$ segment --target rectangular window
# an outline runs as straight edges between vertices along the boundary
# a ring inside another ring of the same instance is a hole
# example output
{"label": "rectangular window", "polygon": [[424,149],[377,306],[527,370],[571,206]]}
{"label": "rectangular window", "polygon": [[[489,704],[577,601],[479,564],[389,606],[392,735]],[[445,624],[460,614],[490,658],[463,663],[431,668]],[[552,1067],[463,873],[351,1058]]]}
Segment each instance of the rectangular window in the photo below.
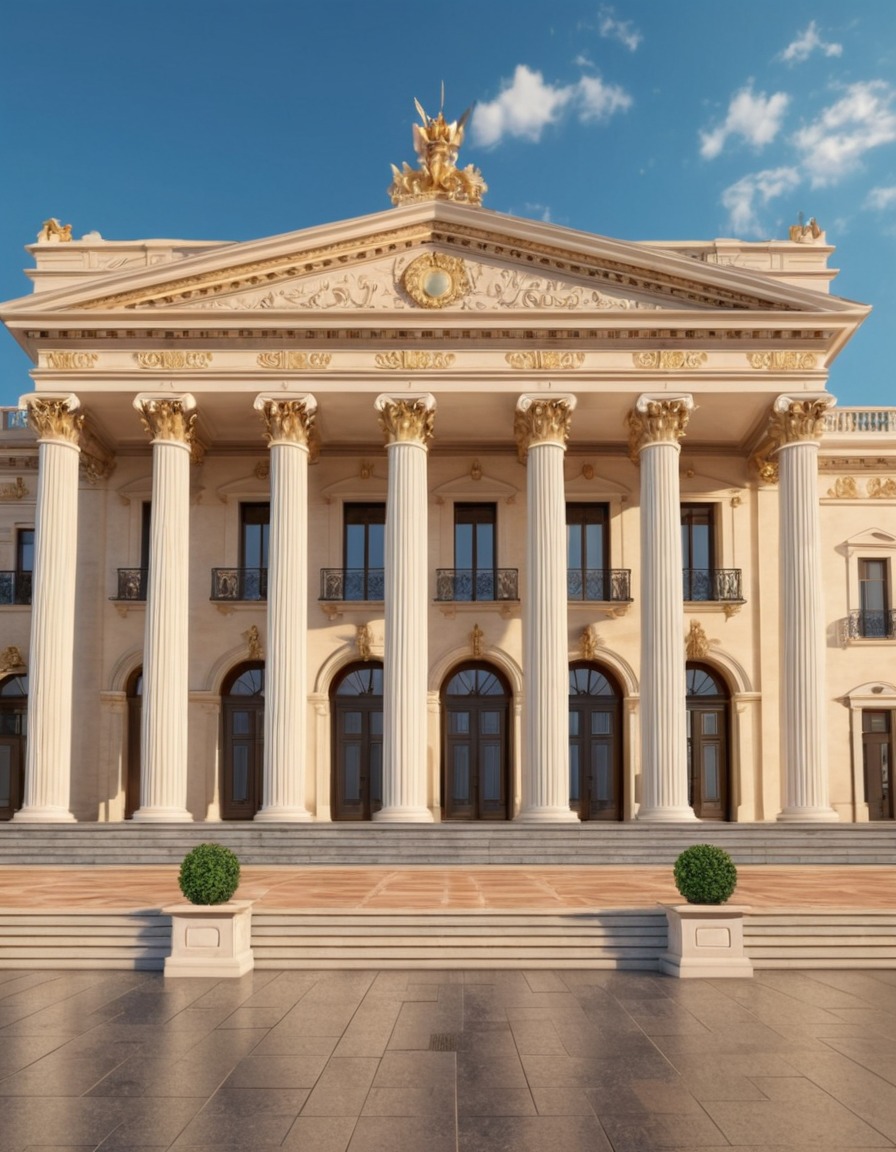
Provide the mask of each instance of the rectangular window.
{"label": "rectangular window", "polygon": [[17,533],[16,550],[16,569],[18,573],[32,573],[34,565],[34,528],[19,529]]}
{"label": "rectangular window", "polygon": [[496,523],[496,504],[456,504],[454,510],[455,532],[455,573],[454,600],[493,600],[497,599]]}
{"label": "rectangular window", "polygon": [[148,500],[142,503],[141,516],[141,533],[140,566],[144,571],[149,569],[151,531],[151,504]]}
{"label": "rectangular window", "polygon": [[346,504],[344,508],[344,545],[343,600],[383,600],[384,593],[385,503],[370,504]]}
{"label": "rectangular window", "polygon": [[239,593],[235,598],[243,600],[266,600],[269,537],[270,503],[242,503],[240,507],[240,570],[238,580]]}
{"label": "rectangular window", "polygon": [[683,579],[683,593],[685,601],[705,601],[717,599],[715,568],[714,506],[710,504],[682,504],[681,509],[681,524]]}
{"label": "rectangular window", "polygon": [[865,638],[888,638],[892,632],[889,614],[888,561],[884,559],[859,559],[860,614],[859,627],[859,634]]}
{"label": "rectangular window", "polygon": [[605,504],[569,503],[566,507],[567,531],[567,558],[568,598],[578,600],[607,601],[613,598],[609,569],[609,506]]}

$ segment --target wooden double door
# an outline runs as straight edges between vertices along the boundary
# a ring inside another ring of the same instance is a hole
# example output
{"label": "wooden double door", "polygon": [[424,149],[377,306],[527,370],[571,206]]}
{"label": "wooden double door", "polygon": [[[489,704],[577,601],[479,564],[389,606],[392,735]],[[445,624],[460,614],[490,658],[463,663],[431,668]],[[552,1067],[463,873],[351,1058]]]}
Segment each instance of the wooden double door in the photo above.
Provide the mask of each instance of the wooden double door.
{"label": "wooden double door", "polygon": [[444,683],[442,694],[443,746],[442,792],[443,819],[448,820],[505,820],[509,818],[510,724],[511,691],[499,671],[488,664],[468,663],[457,668]]}
{"label": "wooden double door", "polygon": [[729,801],[730,787],[728,721],[730,710],[730,699],[725,684],[714,670],[704,665],[688,663],[686,673],[687,695],[686,705],[688,780],[689,803],[699,819],[725,821],[729,819]]}
{"label": "wooden double door", "polygon": [[569,804],[583,821],[599,820],[617,821],[622,819],[623,786],[622,773],[621,693],[614,679],[597,665],[584,661],[571,664],[569,674]]}
{"label": "wooden double door", "polygon": [[27,678],[23,676],[11,676],[0,682],[0,820],[11,820],[24,801],[24,783],[27,722]]}
{"label": "wooden double door", "polygon": [[892,776],[893,764],[892,713],[884,710],[862,710],[862,740],[865,793],[870,821],[893,820],[895,815]]}

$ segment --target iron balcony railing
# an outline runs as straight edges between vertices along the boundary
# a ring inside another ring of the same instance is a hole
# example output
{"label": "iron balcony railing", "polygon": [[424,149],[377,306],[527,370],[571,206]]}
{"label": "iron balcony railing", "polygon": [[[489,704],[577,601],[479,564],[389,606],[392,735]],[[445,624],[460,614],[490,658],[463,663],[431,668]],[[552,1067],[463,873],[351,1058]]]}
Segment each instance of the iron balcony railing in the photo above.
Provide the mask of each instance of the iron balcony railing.
{"label": "iron balcony railing", "polygon": [[683,596],[685,601],[709,601],[742,602],[741,570],[737,569],[726,570],[718,569],[705,570],[683,569]]}
{"label": "iron balcony railing", "polygon": [[848,621],[848,634],[850,639],[896,639],[896,610],[859,610],[850,611]]}
{"label": "iron balcony railing", "polygon": [[122,601],[146,601],[147,578],[148,569],[144,568],[118,568],[117,594],[114,599]]}
{"label": "iron balcony railing", "polygon": [[29,605],[32,601],[32,573],[17,571],[0,571],[0,605]]}
{"label": "iron balcony railing", "polygon": [[320,571],[320,601],[382,601],[384,597],[384,570],[371,568],[361,569],[327,568]]}
{"label": "iron balcony railing", "polygon": [[436,573],[436,601],[445,602],[500,601],[518,601],[518,569],[439,569]]}
{"label": "iron balcony railing", "polygon": [[215,601],[265,601],[267,597],[267,568],[213,568],[210,600]]}
{"label": "iron balcony railing", "polygon": [[615,570],[607,569],[587,569],[569,568],[567,572],[567,592],[569,600],[631,602],[630,588],[630,570],[626,569]]}

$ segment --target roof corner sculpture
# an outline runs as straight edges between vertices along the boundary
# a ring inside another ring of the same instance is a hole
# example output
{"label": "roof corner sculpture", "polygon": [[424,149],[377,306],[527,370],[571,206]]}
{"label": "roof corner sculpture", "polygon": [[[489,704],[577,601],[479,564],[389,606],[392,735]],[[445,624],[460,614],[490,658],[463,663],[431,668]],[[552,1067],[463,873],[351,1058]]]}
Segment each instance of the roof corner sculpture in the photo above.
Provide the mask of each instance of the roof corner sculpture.
{"label": "roof corner sculpture", "polygon": [[468,108],[457,122],[446,122],[441,106],[437,117],[428,117],[418,100],[415,105],[423,123],[413,125],[414,147],[420,162],[419,169],[412,169],[405,161],[400,170],[392,164],[393,181],[388,191],[393,205],[436,199],[447,199],[479,206],[487,187],[479,170],[471,164],[462,169],[456,167],[458,152],[464,138],[464,127],[472,110]]}

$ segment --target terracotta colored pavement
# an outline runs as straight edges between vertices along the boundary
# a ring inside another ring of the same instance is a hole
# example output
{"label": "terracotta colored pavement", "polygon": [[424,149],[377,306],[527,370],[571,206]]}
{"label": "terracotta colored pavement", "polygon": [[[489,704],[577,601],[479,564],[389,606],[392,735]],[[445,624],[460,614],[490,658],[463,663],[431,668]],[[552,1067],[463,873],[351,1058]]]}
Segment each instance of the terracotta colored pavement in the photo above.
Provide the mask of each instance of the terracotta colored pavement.
{"label": "terracotta colored pavement", "polygon": [[[243,866],[237,898],[254,900],[260,910],[348,911],[503,910],[557,911],[586,908],[639,907],[681,900],[673,884],[670,867],[408,867],[283,867]],[[67,868],[63,867],[0,867],[0,909],[75,909],[96,908],[130,910],[154,908],[180,901],[176,866]],[[896,909],[896,869],[871,865],[794,867],[741,865],[735,901],[756,908],[797,908]]]}

